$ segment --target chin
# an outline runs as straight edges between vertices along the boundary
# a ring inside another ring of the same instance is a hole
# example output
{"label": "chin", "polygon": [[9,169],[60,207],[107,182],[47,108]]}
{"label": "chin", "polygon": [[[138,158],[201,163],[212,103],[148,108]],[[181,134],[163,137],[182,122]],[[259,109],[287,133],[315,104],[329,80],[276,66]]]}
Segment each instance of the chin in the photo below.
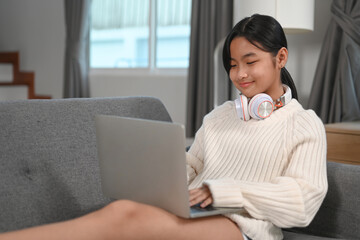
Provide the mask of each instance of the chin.
{"label": "chin", "polygon": [[248,88],[243,88],[237,87],[237,89],[240,93],[248,98],[251,98],[260,93],[254,86],[252,86]]}
{"label": "chin", "polygon": [[246,96],[247,98],[251,98],[255,96],[257,93],[250,93],[247,91],[242,91],[238,89],[242,95]]}

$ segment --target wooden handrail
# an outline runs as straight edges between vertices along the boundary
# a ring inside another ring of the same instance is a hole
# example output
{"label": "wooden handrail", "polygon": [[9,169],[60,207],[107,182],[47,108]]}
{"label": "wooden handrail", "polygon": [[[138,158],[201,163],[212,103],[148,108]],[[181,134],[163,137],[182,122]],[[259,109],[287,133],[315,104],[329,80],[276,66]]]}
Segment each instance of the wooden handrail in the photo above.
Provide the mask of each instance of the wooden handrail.
{"label": "wooden handrail", "polygon": [[34,85],[35,77],[35,73],[33,72],[23,72],[19,71],[19,53],[17,52],[0,52],[0,63],[9,63],[13,65],[13,81],[11,82],[0,82],[0,86],[7,86],[26,85],[28,88],[28,99],[51,99],[51,96],[40,95],[36,95],[35,92]]}

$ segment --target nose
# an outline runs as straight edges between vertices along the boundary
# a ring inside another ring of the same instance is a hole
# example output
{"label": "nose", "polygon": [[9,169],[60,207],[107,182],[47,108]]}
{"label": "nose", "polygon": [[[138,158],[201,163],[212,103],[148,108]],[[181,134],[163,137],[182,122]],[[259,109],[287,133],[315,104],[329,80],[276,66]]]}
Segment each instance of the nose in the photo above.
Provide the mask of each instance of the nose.
{"label": "nose", "polygon": [[239,70],[237,74],[237,78],[240,80],[241,80],[248,77],[248,76],[247,72],[243,69],[241,70]]}
{"label": "nose", "polygon": [[230,71],[230,79],[233,81],[242,81],[242,80],[247,78],[248,76],[248,72],[247,74],[246,68],[242,68],[238,67],[236,68],[232,68]]}

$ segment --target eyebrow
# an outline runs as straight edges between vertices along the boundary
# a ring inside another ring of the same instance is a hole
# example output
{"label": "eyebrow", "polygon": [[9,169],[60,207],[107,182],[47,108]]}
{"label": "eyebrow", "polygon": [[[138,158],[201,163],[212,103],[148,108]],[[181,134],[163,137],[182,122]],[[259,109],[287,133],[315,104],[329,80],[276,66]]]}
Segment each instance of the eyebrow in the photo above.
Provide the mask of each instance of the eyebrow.
{"label": "eyebrow", "polygon": [[[253,52],[250,52],[246,54],[241,57],[241,59],[244,59],[250,57],[257,56],[257,54]],[[230,58],[230,60],[234,60],[235,62],[235,59],[234,58]]]}
{"label": "eyebrow", "polygon": [[250,52],[246,54],[241,57],[243,59],[247,58],[248,57],[252,57],[257,55],[257,54],[253,52]]}

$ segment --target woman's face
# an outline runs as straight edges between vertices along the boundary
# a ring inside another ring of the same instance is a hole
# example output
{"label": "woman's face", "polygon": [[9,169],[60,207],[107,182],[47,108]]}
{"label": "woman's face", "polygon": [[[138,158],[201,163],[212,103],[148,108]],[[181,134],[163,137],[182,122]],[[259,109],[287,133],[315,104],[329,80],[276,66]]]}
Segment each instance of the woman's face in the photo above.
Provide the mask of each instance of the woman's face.
{"label": "woman's face", "polygon": [[284,92],[282,87],[280,75],[282,66],[284,68],[287,58],[287,52],[286,48],[282,48],[278,53],[277,56],[273,56],[271,53],[263,51],[252,44],[244,37],[235,37],[230,44],[230,53],[231,57],[230,66],[231,66],[229,74],[231,80],[236,88],[244,95],[249,98],[250,98],[260,93],[265,93],[271,96],[273,100],[278,99]]}

